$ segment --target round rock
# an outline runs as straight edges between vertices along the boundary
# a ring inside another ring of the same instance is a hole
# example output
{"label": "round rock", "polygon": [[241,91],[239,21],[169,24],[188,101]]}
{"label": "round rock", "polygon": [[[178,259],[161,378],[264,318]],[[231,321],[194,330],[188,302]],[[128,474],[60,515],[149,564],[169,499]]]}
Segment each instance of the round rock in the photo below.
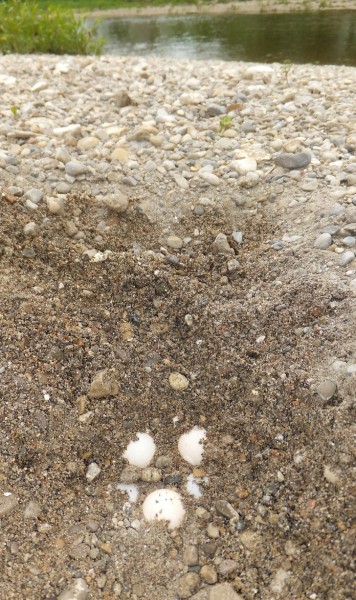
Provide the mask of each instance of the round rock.
{"label": "round rock", "polygon": [[125,195],[121,194],[115,194],[117,195],[112,195],[106,198],[105,201],[105,205],[114,212],[118,213],[119,214],[123,213],[127,210],[129,205],[129,201],[127,197]]}
{"label": "round rock", "polygon": [[58,600],[87,600],[88,596],[89,590],[88,586],[85,580],[81,578],[76,579],[59,594]]}
{"label": "round rock", "polygon": [[172,389],[176,390],[177,391],[183,391],[187,389],[189,385],[189,380],[183,375],[177,372],[176,372],[169,374],[169,383]]}
{"label": "round rock", "polygon": [[319,235],[315,241],[314,246],[314,248],[319,249],[327,249],[332,243],[332,236],[328,233],[323,233]]}

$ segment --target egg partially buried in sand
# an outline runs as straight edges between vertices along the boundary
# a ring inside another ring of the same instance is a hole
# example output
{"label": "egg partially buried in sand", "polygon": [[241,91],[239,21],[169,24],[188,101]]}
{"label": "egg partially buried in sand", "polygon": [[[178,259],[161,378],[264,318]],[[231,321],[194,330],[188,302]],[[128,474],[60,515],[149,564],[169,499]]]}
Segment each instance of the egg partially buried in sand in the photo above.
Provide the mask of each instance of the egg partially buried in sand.
{"label": "egg partially buried in sand", "polygon": [[148,521],[161,520],[168,521],[168,529],[175,529],[179,527],[183,521],[185,513],[180,494],[173,490],[167,489],[161,489],[153,492],[147,496],[143,504],[143,510],[144,518]]}
{"label": "egg partially buried in sand", "polygon": [[203,442],[206,436],[206,430],[195,427],[190,431],[180,436],[178,443],[178,449],[180,454],[182,458],[190,464],[194,466],[199,466],[202,461],[202,457],[204,449],[203,446]]}

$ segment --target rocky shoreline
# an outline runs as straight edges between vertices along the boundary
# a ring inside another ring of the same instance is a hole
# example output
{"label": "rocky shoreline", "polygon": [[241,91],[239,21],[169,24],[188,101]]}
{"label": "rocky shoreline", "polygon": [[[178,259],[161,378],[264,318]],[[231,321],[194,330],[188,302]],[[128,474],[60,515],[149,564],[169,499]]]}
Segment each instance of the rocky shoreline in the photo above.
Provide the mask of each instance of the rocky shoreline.
{"label": "rocky shoreline", "polygon": [[[207,600],[351,599],[352,595],[352,410],[355,393],[356,213],[356,128],[354,105],[356,69],[348,67],[183,61],[156,58],[3,56],[0,65],[0,169],[1,351],[0,360],[1,410],[0,505],[2,561],[0,596],[12,600],[182,599]],[[143,518],[142,505],[149,492],[165,487],[180,493],[186,514],[182,527],[175,530]],[[128,467],[123,451],[139,431],[152,434],[158,451],[145,469]],[[197,425],[206,431],[202,464],[193,468],[178,455],[177,438]],[[134,502],[121,485],[136,485],[140,496]],[[201,497],[188,492],[189,476],[201,488]]]}
{"label": "rocky shoreline", "polygon": [[243,2],[228,2],[222,3],[178,5],[170,5],[124,8],[116,9],[96,10],[86,13],[92,17],[104,18],[115,17],[177,15],[212,14],[216,15],[230,13],[252,14],[267,13],[283,13],[315,11],[356,10],[355,4],[353,0],[334,0],[331,2],[323,2],[319,0],[286,0],[284,3],[277,0],[247,0]]}

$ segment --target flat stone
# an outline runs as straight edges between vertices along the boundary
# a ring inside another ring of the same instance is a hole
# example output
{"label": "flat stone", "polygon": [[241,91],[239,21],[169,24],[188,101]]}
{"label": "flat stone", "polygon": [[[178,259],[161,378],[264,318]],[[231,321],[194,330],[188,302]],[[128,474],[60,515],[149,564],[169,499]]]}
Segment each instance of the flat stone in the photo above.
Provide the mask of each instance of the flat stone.
{"label": "flat stone", "polygon": [[215,502],[215,509],[218,514],[225,517],[226,518],[230,519],[234,518],[238,518],[238,513],[228,501],[222,500],[218,500],[220,501]]}
{"label": "flat stone", "polygon": [[111,154],[111,160],[120,162],[125,163],[128,161],[128,153],[126,149],[121,147],[119,147],[114,149],[114,150]]}
{"label": "flat stone", "polygon": [[328,380],[324,380],[324,381],[320,383],[316,390],[318,395],[325,401],[327,401],[333,397],[336,392],[337,388],[337,386],[335,382]]}
{"label": "flat stone", "polygon": [[274,159],[275,164],[289,170],[300,169],[305,168],[311,161],[311,155],[306,152],[301,152],[296,154],[290,153],[282,153]]}

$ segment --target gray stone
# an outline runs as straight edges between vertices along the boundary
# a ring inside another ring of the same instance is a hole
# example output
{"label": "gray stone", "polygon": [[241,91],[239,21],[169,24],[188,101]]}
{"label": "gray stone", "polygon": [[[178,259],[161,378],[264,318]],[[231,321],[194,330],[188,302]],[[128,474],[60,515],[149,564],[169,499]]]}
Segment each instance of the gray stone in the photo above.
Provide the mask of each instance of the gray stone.
{"label": "gray stone", "polygon": [[25,193],[25,197],[32,202],[32,203],[37,204],[41,201],[43,197],[43,194],[42,190],[36,188],[32,188]]}
{"label": "gray stone", "polygon": [[314,246],[314,248],[321,249],[327,249],[332,243],[332,236],[328,233],[323,233],[319,235],[315,241]]}
{"label": "gray stone", "polygon": [[207,109],[207,114],[212,117],[222,115],[226,113],[226,109],[224,106],[220,105],[214,103],[214,104],[209,105]]}
{"label": "gray stone", "polygon": [[210,185],[216,186],[219,185],[220,181],[218,177],[214,174],[207,171],[201,171],[199,174],[202,179],[204,180]]}
{"label": "gray stone", "polygon": [[356,244],[356,238],[352,236],[346,236],[346,237],[342,239],[342,242],[345,246],[350,247],[354,247]]}
{"label": "gray stone", "polygon": [[56,186],[56,190],[58,193],[59,194],[66,194],[70,192],[71,190],[71,185],[65,182],[59,182]]}
{"label": "gray stone", "polygon": [[71,160],[65,164],[65,170],[66,174],[72,177],[76,177],[82,174],[83,174],[87,173],[88,169],[88,167],[84,164],[78,161],[75,161]]}
{"label": "gray stone", "polygon": [[81,578],[76,579],[61,592],[58,597],[58,600],[87,600],[89,592],[88,586],[85,580]]}
{"label": "gray stone", "polygon": [[353,251],[349,250],[347,251],[345,251],[340,257],[340,263],[339,261],[340,266],[345,266],[352,262],[355,258],[355,255]]}
{"label": "gray stone", "polygon": [[349,223],[343,226],[343,228],[344,230],[353,235],[356,235],[356,223]]}
{"label": "gray stone", "polygon": [[337,386],[335,382],[328,380],[324,380],[324,381],[320,383],[316,390],[319,396],[325,401],[326,401],[332,398],[335,393],[337,389]]}
{"label": "gray stone", "polygon": [[296,154],[290,153],[282,153],[274,159],[275,164],[284,168],[292,170],[305,168],[311,161],[311,155],[306,152],[301,152]]}
{"label": "gray stone", "polygon": [[178,173],[174,173],[173,176],[174,179],[177,184],[180,188],[185,190],[189,189],[189,183],[182,175]]}

